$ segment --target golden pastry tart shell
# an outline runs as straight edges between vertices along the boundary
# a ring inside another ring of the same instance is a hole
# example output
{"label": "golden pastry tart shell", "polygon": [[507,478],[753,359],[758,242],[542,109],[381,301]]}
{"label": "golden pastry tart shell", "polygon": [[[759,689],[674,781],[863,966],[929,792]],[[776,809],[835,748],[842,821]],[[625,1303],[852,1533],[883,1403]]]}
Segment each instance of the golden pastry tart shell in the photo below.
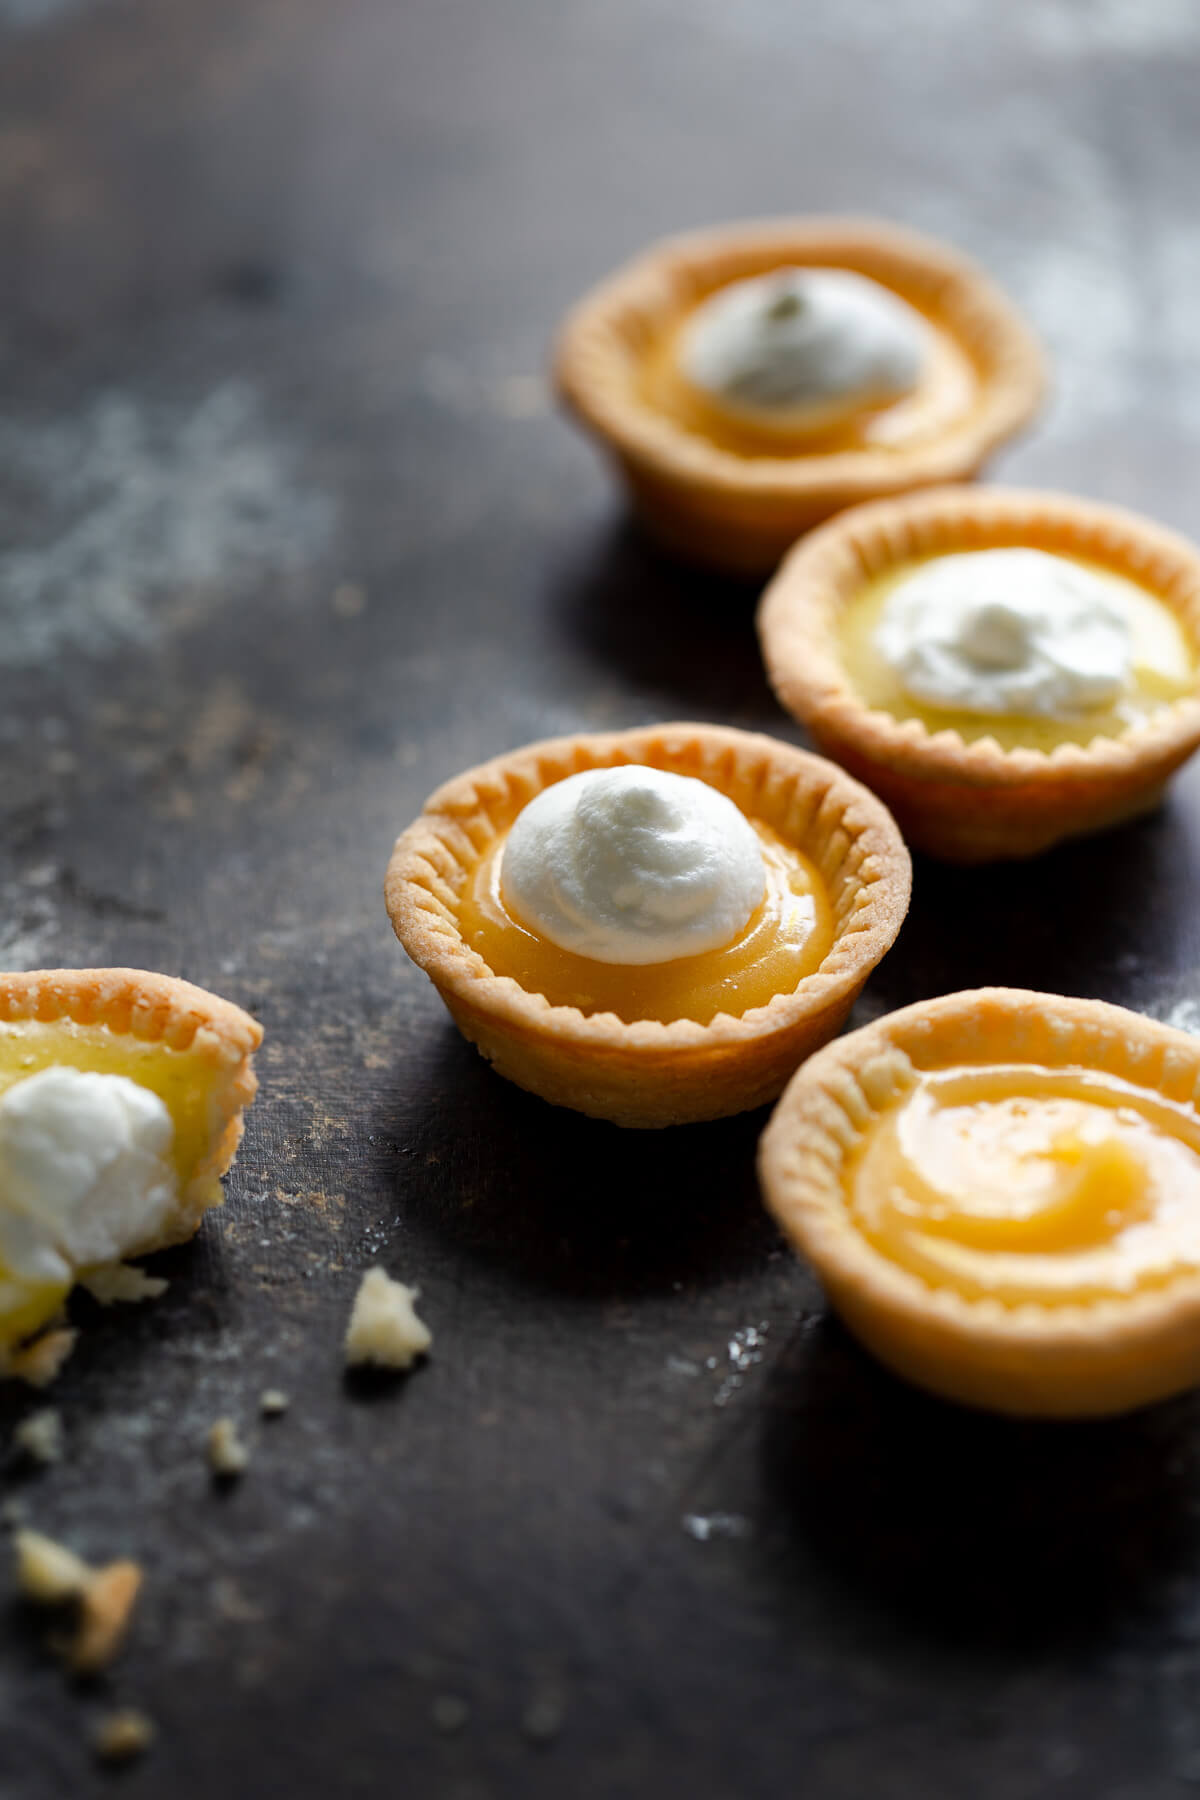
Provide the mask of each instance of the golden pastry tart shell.
{"label": "golden pastry tart shell", "polygon": [[[908,906],[910,859],[893,821],[876,798],[828,762],[766,737],[707,725],[677,724],[619,733],[572,737],[538,743],[466,772],[434,793],[421,817],[398,839],[386,876],[386,903],[396,934],[413,960],[431,977],[460,1030],[505,1077],[551,1102],[626,1126],[656,1127],[724,1116],[773,1100],[799,1062],[838,1030],[867,976],[893,942]],[[625,1023],[614,1015],[555,1005],[493,970],[462,940],[457,905],[477,860],[538,792],[577,771],[637,763],[703,779],[803,851],[816,865],[829,890],[835,919],[834,944],[818,970],[791,992],[736,1018],[722,1013],[706,1026],[688,1020]]]}
{"label": "golden pastry tart shell", "polygon": [[[1027,326],[992,281],[962,254],[910,230],[870,219],[814,217],[714,228],[666,240],[624,267],[584,298],[567,318],[554,355],[557,385],[568,406],[616,459],[640,516],[658,537],[689,558],[746,574],[767,573],[801,533],[836,511],[871,498],[970,477],[1035,411],[1044,386],[1043,357]],[[976,404],[936,436],[912,445],[748,456],[721,447],[653,406],[639,391],[639,370],[650,347],[698,301],[730,282],[788,265],[832,266],[857,271],[899,294],[960,347],[976,372]]]}
{"label": "golden pastry tart shell", "polygon": [[1170,776],[1200,745],[1200,693],[1185,696],[1119,735],[1042,750],[1004,750],[989,736],[967,743],[955,729],[931,733],[920,720],[901,721],[860,701],[841,660],[837,635],[840,615],[866,584],[914,558],[1001,546],[1029,547],[1086,560],[1142,585],[1177,617],[1194,654],[1200,653],[1200,551],[1176,533],[1122,509],[1058,494],[1008,489],[948,488],[865,505],[831,521],[793,550],[765,591],[759,609],[759,636],[769,678],[782,705],[807,728],[816,745],[876,791],[893,810],[910,844],[946,860],[969,863],[1034,856],[1066,838],[1102,830],[1155,808]]}
{"label": "golden pastry tart shell", "polygon": [[1160,1290],[1079,1305],[1006,1305],[996,1300],[974,1301],[930,1284],[879,1254],[855,1228],[844,1201],[843,1170],[846,1158],[881,1109],[901,1093],[908,1065],[921,1070],[1007,1061],[1102,1070],[1185,1105],[1200,1102],[1200,1040],[1113,1005],[996,987],[952,995],[905,1008],[831,1044],[801,1069],[783,1094],[760,1143],[759,1168],[766,1205],[796,1248],[816,1267],[834,1310],[879,1359],[910,1381],[955,1401],[1012,1414],[1067,1417],[1121,1413],[1200,1383],[1200,1275],[1182,1274]]}
{"label": "golden pastry tart shell", "polygon": [[258,1085],[250,1061],[263,1036],[259,1023],[235,1005],[181,979],[150,972],[120,968],[0,973],[0,1026],[31,1022],[92,1027],[111,1035],[117,1048],[123,1039],[139,1047],[155,1045],[188,1056],[206,1090],[209,1147],[180,1192],[175,1212],[153,1240],[130,1248],[129,1255],[141,1255],[193,1236],[204,1212],[218,1196],[216,1181],[230,1166],[241,1138],[244,1108],[252,1102]]}

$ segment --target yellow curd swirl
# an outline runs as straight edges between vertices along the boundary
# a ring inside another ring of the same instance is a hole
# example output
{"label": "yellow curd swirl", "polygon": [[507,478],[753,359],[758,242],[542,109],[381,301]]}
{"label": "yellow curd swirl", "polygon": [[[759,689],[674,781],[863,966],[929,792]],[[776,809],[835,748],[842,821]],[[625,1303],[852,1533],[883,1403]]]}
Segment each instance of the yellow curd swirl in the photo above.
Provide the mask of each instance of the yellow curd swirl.
{"label": "yellow curd swirl", "polygon": [[919,1075],[910,1091],[880,1117],[847,1163],[847,1209],[864,1236],[883,1257],[931,1284],[973,1299],[988,1297],[1007,1303],[1071,1304],[1161,1287],[1180,1274],[1200,1269],[1200,1123],[1193,1112],[1104,1072],[1015,1065],[951,1069]]}
{"label": "yellow curd swirl", "polygon": [[1130,688],[1110,704],[1090,707],[1064,717],[1001,715],[933,706],[917,700],[908,692],[877,646],[876,633],[891,593],[934,559],[919,559],[899,565],[865,586],[844,610],[838,629],[841,660],[857,696],[869,707],[889,713],[900,722],[919,720],[931,734],[952,729],[967,743],[990,737],[1005,751],[1030,748],[1048,753],[1064,743],[1085,746],[1098,737],[1119,737],[1196,688],[1197,658],[1172,611],[1146,587],[1083,557],[1063,557],[1100,580],[1130,627],[1132,660]]}
{"label": "yellow curd swirl", "polygon": [[501,889],[501,867],[506,834],[496,840],[476,865],[459,903],[459,924],[464,942],[481,956],[495,975],[512,977],[528,992],[543,994],[552,1004],[573,1006],[587,1014],[611,1012],[626,1023],[685,1019],[708,1025],[719,1012],[737,1016],[768,1003],[776,994],[793,992],[801,980],[817,970],[833,943],[834,925],[830,901],[822,878],[807,858],[761,822],[750,820],[763,848],[766,894],[740,934],[726,947],[661,963],[636,965],[606,963],[565,951],[527,930],[507,911]]}

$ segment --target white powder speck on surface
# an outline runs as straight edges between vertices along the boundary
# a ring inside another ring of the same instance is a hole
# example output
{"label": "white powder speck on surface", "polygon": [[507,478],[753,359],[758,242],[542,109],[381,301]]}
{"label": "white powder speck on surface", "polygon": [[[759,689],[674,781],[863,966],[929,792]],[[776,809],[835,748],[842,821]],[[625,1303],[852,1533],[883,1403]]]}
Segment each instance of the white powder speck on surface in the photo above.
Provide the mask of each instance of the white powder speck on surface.
{"label": "white powder speck on surface", "polygon": [[171,597],[220,600],[258,576],[300,567],[326,542],[333,524],[333,503],[298,479],[289,447],[272,432],[253,387],[241,381],[222,384],[188,408],[148,404],[126,393],[102,394],[71,419],[48,422],[7,417],[0,424],[0,663],[26,668],[48,660],[63,648],[97,654],[154,637]]}
{"label": "white powder speck on surface", "polygon": [[0,26],[16,30],[31,30],[51,25],[99,4],[106,0],[0,0]]}
{"label": "white powder speck on surface", "polygon": [[[986,31],[1017,48],[1048,58],[1095,55],[1150,58],[1179,53],[1200,43],[1200,10],[1193,0],[1033,0],[1000,10],[982,0],[857,0],[853,10],[854,41],[860,49],[929,55],[940,39]],[[781,45],[842,38],[846,33],[843,10],[831,6],[787,9],[776,0],[745,0],[734,8],[715,0],[659,0],[654,10],[687,18],[689,24],[743,45],[778,51]]]}
{"label": "white powder speck on surface", "polygon": [[1200,1000],[1185,998],[1170,1005],[1162,1010],[1155,1010],[1154,1015],[1170,1027],[1195,1035],[1200,1035]]}
{"label": "white powder speck on surface", "polygon": [[9,882],[0,887],[0,967],[7,971],[18,972],[56,965],[54,946],[61,930],[58,909],[49,893],[19,882]]}
{"label": "white powder speck on surface", "polygon": [[698,1542],[707,1542],[714,1538],[744,1539],[751,1535],[753,1529],[751,1521],[743,1515],[723,1512],[715,1512],[707,1515],[685,1514],[681,1522],[683,1530]]}

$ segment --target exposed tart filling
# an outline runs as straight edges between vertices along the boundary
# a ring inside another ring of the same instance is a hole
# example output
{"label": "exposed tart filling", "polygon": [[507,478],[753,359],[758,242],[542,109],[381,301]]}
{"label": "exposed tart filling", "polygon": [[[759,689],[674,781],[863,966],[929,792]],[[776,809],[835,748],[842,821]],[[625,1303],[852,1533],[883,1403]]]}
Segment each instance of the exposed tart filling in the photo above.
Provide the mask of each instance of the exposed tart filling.
{"label": "exposed tart filling", "polygon": [[[545,790],[490,847],[475,867],[458,906],[461,935],[497,975],[511,976],[527,991],[587,1013],[611,1012],[624,1021],[689,1019],[707,1025],[719,1012],[739,1016],[791,990],[819,967],[834,941],[834,918],[825,884],[810,861],[763,823],[747,819],[731,801],[703,782],[641,767],[589,771]],[[578,953],[574,942],[604,949],[605,955]],[[514,844],[516,880],[508,868]]]}
{"label": "exposed tart filling", "polygon": [[[103,1028],[58,1019],[52,1023],[32,1019],[0,1023],[0,1352],[18,1343],[52,1318],[77,1278],[153,1246],[162,1238],[210,1145],[209,1084],[199,1053],[115,1035]],[[200,1205],[220,1199],[220,1182],[214,1174]]]}
{"label": "exposed tart filling", "polygon": [[847,672],[862,701],[901,720],[918,719],[931,733],[952,728],[967,742],[988,736],[1006,750],[1025,748],[1049,751],[1064,743],[1088,744],[1097,736],[1118,736],[1194,689],[1197,661],[1175,616],[1148,589],[1126,577],[1076,558],[1023,547],[1003,547],[945,555],[899,566],[870,584],[847,606],[840,625],[841,652]]}
{"label": "exposed tart filling", "polygon": [[751,455],[783,455],[908,444],[934,434],[970,408],[975,380],[966,355],[907,301],[875,281],[847,269],[789,267],[730,283],[704,299],[662,341],[647,360],[646,397],[689,427],[735,451]]}
{"label": "exposed tart filling", "polygon": [[879,1116],[847,1161],[844,1174],[845,1203],[856,1225],[880,1255],[929,1283],[969,1299],[991,1298],[1008,1305],[1064,1306],[1161,1287],[1178,1275],[1200,1269],[1200,1123],[1193,1112],[1105,1072],[1016,1064],[945,1069],[913,1076],[913,1086]]}

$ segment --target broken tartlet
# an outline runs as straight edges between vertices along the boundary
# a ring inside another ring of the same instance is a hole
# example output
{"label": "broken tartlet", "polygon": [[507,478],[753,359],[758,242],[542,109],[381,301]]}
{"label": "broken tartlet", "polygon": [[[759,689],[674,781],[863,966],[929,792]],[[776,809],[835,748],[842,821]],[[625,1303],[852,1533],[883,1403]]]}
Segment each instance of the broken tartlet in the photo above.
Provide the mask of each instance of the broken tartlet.
{"label": "broken tartlet", "polygon": [[411,957],[430,975],[461,1031],[507,1078],[555,1103],[627,1126],[662,1126],[738,1113],[775,1097],[798,1062],[839,1028],[868,975],[895,939],[908,904],[911,866],[902,839],[884,806],[833,765],[771,738],[708,725],[681,724],[540,742],[467,772],[438,790],[396,845],[386,877],[386,901],[395,931]]}
{"label": "broken tartlet", "polygon": [[822,527],[790,554],[761,599],[759,632],[768,675],[783,705],[805,726],[818,746],[882,795],[914,845],[949,860],[973,862],[1033,855],[1068,837],[1102,829],[1154,808],[1168,778],[1200,744],[1200,551],[1176,534],[1127,511],[1058,494],[952,487],[857,508]]}
{"label": "broken tartlet", "polygon": [[82,1280],[106,1300],[156,1291],[123,1261],[183,1240],[194,1233],[205,1210],[221,1200],[220,1177],[234,1158],[245,1108],[256,1093],[251,1058],[261,1039],[261,1027],[239,1008],[175,977],[124,969],[42,971],[0,975],[0,1370],[40,1382],[55,1372],[72,1334],[42,1330],[53,1322],[73,1284]]}
{"label": "broken tartlet", "polygon": [[1035,411],[1044,383],[1041,351],[1016,310],[980,269],[957,251],[906,229],[875,220],[810,217],[719,227],[672,238],[647,250],[578,302],[560,334],[554,361],[559,389],[575,415],[616,461],[642,519],[659,538],[689,558],[745,573],[767,572],[801,533],[838,510],[874,497],[970,477]]}
{"label": "broken tartlet", "polygon": [[760,1171],[766,1204],[797,1249],[816,1267],[835,1311],[879,1359],[913,1382],[956,1401],[1013,1414],[1067,1416],[1115,1413],[1171,1395],[1200,1381],[1200,1041],[1116,1006],[1016,990],[988,989],[946,996],[903,1009],[830,1045],[800,1070],[780,1100],[760,1144]]}

